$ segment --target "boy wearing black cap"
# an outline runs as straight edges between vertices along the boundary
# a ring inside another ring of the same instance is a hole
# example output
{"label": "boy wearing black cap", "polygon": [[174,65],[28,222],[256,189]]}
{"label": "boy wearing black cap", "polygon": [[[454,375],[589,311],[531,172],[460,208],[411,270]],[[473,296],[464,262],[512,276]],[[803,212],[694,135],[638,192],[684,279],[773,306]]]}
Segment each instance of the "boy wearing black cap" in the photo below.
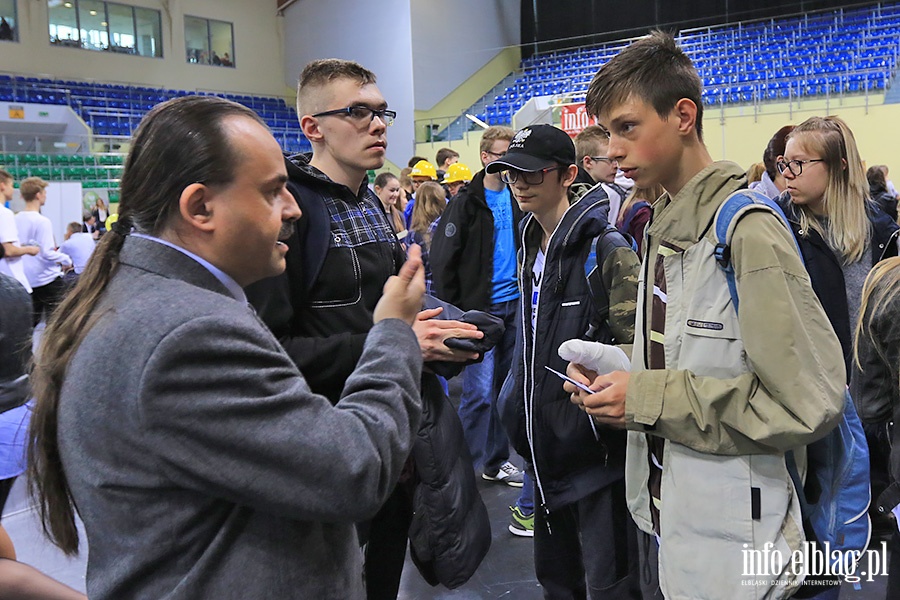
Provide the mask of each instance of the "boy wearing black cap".
{"label": "boy wearing black cap", "polygon": [[532,464],[537,505],[534,528],[536,574],[548,598],[585,596],[588,589],[592,598],[639,598],[635,530],[625,505],[624,484],[625,434],[598,425],[570,401],[560,379],[544,367],[564,371],[566,363],[556,352],[566,340],[583,339],[613,344],[632,343],[639,262],[626,240],[608,225],[600,209],[601,201],[580,201],[568,192],[577,175],[574,144],[564,131],[549,125],[534,125],[518,131],[506,155],[486,166],[487,173],[497,173],[509,185],[521,211],[530,213],[520,225],[519,275],[522,303],[521,318],[503,418],[515,448]]}

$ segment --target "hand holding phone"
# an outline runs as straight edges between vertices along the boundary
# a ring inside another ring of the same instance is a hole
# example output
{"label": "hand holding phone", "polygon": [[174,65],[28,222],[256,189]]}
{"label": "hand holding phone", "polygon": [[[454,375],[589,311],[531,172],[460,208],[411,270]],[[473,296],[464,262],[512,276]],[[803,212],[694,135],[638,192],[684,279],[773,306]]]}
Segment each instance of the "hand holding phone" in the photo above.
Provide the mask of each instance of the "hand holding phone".
{"label": "hand holding phone", "polygon": [[597,390],[593,390],[587,386],[560,372],[555,370],[548,366],[545,366],[545,369],[556,375],[562,379],[571,383],[580,389],[590,394],[593,394],[597,392]]}

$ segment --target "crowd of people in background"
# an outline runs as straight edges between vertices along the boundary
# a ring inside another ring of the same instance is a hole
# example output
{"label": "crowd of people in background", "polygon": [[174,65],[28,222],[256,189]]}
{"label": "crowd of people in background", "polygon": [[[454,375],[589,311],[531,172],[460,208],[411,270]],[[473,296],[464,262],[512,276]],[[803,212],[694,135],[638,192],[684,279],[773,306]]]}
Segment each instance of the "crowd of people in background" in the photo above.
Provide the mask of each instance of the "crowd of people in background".
{"label": "crowd of people in background", "polygon": [[[888,598],[900,598],[900,530],[890,514],[900,505],[900,442],[891,423],[900,416],[900,278],[898,196],[885,165],[866,166],[850,127],[838,116],[816,116],[777,130],[750,169],[712,158],[703,141],[702,84],[691,62],[670,36],[656,31],[625,48],[598,71],[587,92],[586,108],[598,121],[572,137],[550,124],[484,129],[475,173],[452,148],[440,148],[433,161],[414,155],[400,174],[382,170],[393,112],[370,70],[352,61],[329,59],[311,62],[299,76],[299,122],[313,152],[284,159],[264,123],[249,109],[212,97],[181,97],[153,108],[134,136],[115,224],[102,200],[84,211],[58,248],[43,207],[48,183],[34,176],[19,183],[25,208],[16,215],[0,204],[0,292],[30,303],[27,327],[11,334],[30,341],[33,326],[47,325],[29,382],[27,356],[0,345],[0,420],[0,437],[32,424],[0,476],[0,511],[29,447],[29,471],[45,532],[68,554],[80,548],[73,516],[80,515],[91,551],[87,593],[92,597],[275,597],[396,598],[407,550],[426,581],[454,588],[472,578],[491,544],[490,526],[475,477],[511,487],[508,533],[534,539],[534,572],[546,598],[733,598],[838,597],[842,578],[820,570],[800,575],[781,564],[768,582],[742,588],[742,549],[798,551],[811,540],[785,458],[826,434],[840,421],[847,388],[866,427],[876,537],[891,542]],[[713,223],[723,203],[751,188],[781,208],[747,213],[729,232],[726,261],[737,284],[731,288]],[[75,598],[81,595],[29,571],[22,597]],[[15,555],[0,529],[0,586]],[[0,200],[13,200],[13,177],[0,169]],[[459,405],[450,404],[446,378],[461,377]],[[0,334],[23,319],[3,309]],[[94,371],[118,374],[105,382],[92,380]]]}

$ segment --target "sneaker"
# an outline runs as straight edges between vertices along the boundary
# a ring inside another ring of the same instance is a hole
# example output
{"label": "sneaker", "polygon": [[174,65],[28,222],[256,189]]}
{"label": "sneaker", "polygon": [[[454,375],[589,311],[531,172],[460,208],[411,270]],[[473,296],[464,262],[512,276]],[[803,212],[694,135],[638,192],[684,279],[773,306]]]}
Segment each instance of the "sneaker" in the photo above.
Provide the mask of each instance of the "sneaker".
{"label": "sneaker", "polygon": [[534,537],[534,514],[527,516],[524,515],[518,506],[509,506],[512,513],[508,530],[514,535],[522,537]]}
{"label": "sneaker", "polygon": [[506,483],[507,485],[520,488],[523,487],[523,479],[524,473],[508,461],[501,465],[499,469],[493,473],[483,472],[482,477],[486,480]]}

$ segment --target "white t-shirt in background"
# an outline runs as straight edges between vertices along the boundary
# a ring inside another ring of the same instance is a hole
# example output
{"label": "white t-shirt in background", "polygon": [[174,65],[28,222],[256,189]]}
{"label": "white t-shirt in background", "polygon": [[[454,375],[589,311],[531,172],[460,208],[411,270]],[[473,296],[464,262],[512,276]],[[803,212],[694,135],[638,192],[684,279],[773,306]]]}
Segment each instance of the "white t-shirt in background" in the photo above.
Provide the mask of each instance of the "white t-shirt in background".
{"label": "white t-shirt in background", "polygon": [[85,233],[81,232],[72,234],[59,248],[61,252],[71,257],[74,267],[75,274],[81,274],[86,266],[95,248],[96,244],[91,233]]}
{"label": "white t-shirt in background", "polygon": [[36,256],[22,256],[25,274],[32,288],[41,287],[50,283],[62,276],[62,270],[59,264],[72,265],[72,259],[67,255],[57,251],[52,231],[52,224],[50,220],[38,212],[24,210],[14,216],[20,239],[26,244],[33,244],[40,247],[40,253]]}
{"label": "white t-shirt in background", "polygon": [[[6,243],[11,242],[21,247],[21,244],[18,235],[18,230],[14,214],[12,211],[4,206],[0,205],[0,243]],[[30,294],[32,292],[32,288],[25,274],[21,256],[7,258],[9,257],[0,258],[0,272],[13,277],[23,285]]]}

